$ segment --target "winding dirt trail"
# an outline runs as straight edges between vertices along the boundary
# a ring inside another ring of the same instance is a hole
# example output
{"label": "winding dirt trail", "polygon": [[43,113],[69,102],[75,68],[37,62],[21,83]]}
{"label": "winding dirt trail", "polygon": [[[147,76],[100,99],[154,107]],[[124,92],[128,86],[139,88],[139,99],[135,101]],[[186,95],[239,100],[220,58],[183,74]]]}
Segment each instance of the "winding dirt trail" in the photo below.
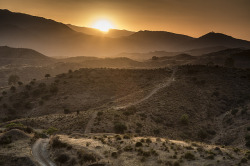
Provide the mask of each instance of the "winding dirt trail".
{"label": "winding dirt trail", "polygon": [[136,105],[144,101],[145,101],[151,97],[155,94],[161,89],[171,85],[172,82],[176,80],[175,79],[174,77],[177,70],[177,68],[175,68],[174,67],[173,72],[170,78],[168,78],[165,82],[158,85],[147,95],[143,98],[139,100],[132,103],[129,103],[123,106],[117,106],[112,108],[115,109],[115,110],[128,108],[128,107]]}
{"label": "winding dirt trail", "polygon": [[[148,99],[155,94],[161,89],[171,85],[172,82],[175,81],[175,74],[177,70],[177,67],[175,67],[174,69],[173,67],[173,72],[171,76],[164,82],[158,85],[147,95],[143,98],[133,103],[129,103],[125,105],[121,106],[117,106],[112,108],[112,109],[116,109],[115,110],[127,108],[131,106],[136,105]],[[94,121],[97,116],[97,110],[93,110],[93,112],[90,119],[89,120],[86,126],[84,133],[85,134],[91,133],[91,128],[93,125]]]}
{"label": "winding dirt trail", "polygon": [[94,111],[91,116],[91,117],[86,126],[84,133],[85,134],[91,133],[91,128],[97,115],[97,111]]}
{"label": "winding dirt trail", "polygon": [[56,166],[56,165],[49,157],[49,153],[47,148],[49,141],[48,137],[47,139],[41,139],[41,138],[37,140],[32,147],[32,152],[33,156],[37,162],[38,162],[40,166]]}

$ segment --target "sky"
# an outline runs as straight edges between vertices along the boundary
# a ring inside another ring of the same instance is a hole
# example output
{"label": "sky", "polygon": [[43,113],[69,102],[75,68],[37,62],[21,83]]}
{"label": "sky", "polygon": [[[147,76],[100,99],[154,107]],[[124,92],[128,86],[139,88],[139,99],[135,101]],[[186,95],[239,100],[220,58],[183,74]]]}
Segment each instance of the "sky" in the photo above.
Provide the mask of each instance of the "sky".
{"label": "sky", "polygon": [[165,31],[189,35],[194,37],[198,37],[212,31],[224,33],[232,36],[250,41],[250,0],[0,0],[0,8],[10,10],[14,12],[20,12],[52,19],[61,22],[81,26],[91,27],[96,21],[102,19],[110,21],[116,29],[124,29],[134,31],[144,30]]}

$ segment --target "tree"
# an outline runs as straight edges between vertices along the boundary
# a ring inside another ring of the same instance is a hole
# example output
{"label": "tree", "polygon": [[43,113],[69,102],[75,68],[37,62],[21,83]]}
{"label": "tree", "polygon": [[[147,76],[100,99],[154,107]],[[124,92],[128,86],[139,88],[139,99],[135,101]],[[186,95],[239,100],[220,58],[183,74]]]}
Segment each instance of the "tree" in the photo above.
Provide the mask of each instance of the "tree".
{"label": "tree", "polygon": [[45,74],[45,76],[47,79],[52,76],[49,74]]}
{"label": "tree", "polygon": [[15,75],[10,75],[8,79],[8,84],[10,85],[14,85],[20,80],[19,76]]}

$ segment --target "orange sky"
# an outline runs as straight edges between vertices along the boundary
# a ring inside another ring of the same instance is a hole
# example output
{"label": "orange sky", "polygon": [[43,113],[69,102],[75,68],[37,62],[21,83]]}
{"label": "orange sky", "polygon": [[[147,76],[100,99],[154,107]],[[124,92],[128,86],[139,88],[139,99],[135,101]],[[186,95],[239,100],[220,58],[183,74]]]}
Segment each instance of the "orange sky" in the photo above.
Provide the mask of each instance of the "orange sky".
{"label": "orange sky", "polygon": [[8,9],[15,12],[20,12],[52,19],[65,23],[68,23],[80,26],[91,26],[95,20],[102,19],[106,19],[111,21],[117,29],[125,29],[134,31],[143,30],[162,30],[189,35],[194,37],[198,37],[210,31],[221,32],[242,39],[250,40],[250,0],[0,0],[0,9]]}

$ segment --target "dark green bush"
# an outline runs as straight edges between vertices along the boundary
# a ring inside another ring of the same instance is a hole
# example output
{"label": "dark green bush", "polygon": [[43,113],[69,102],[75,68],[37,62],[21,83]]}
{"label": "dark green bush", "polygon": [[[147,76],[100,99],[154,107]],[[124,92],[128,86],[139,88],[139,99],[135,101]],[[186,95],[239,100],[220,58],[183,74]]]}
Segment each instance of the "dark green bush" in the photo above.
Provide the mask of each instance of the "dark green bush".
{"label": "dark green bush", "polygon": [[70,158],[67,154],[61,154],[54,160],[57,162],[62,163],[62,164],[67,162]]}
{"label": "dark green bush", "polygon": [[135,147],[140,147],[144,145],[140,142],[136,142]]}
{"label": "dark green bush", "polygon": [[115,133],[118,133],[123,134],[126,129],[127,131],[127,126],[124,124],[119,122],[114,124],[114,129]]}
{"label": "dark green bush", "polygon": [[195,160],[195,157],[192,153],[188,152],[186,154],[185,152],[184,158],[188,160]]}
{"label": "dark green bush", "polygon": [[4,136],[0,138],[0,145],[3,145],[12,143],[12,136]]}
{"label": "dark green bush", "polygon": [[182,124],[187,125],[189,122],[189,116],[187,114],[183,114],[180,119],[180,120]]}

